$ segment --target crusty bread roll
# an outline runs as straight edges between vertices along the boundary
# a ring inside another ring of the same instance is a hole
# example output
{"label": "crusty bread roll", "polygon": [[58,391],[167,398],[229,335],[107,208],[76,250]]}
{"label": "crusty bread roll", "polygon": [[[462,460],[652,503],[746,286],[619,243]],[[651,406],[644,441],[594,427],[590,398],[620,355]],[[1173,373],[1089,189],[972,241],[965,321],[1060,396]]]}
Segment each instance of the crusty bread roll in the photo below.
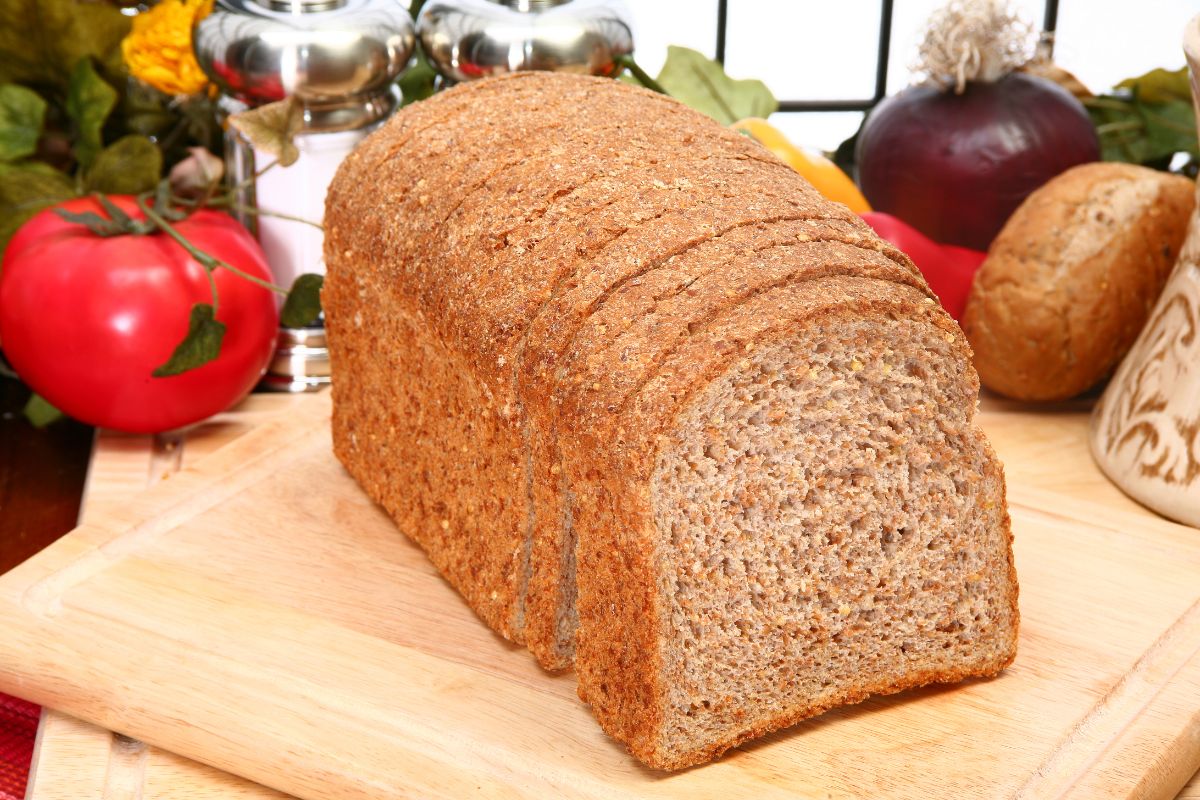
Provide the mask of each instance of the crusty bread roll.
{"label": "crusty bread roll", "polygon": [[1071,168],[1033,193],[1016,211],[994,241],[971,289],[962,326],[974,350],[976,367],[985,386],[1007,396],[1028,401],[1058,401],[1082,393],[1110,374],[1128,351],[1148,317],[1181,248],[1194,205],[1195,184],[1188,179],[1139,166],[1113,163],[1092,163]]}
{"label": "crusty bread roll", "polygon": [[334,446],[346,468],[416,542],[487,623],[554,669],[576,664],[583,695],[605,728],[649,765],[674,769],[703,761],[745,739],[866,695],[996,672],[1013,659],[1018,618],[1001,466],[972,420],[978,387],[965,340],[906,258],[755,143],[670,100],[608,79],[523,72],[454,88],[402,111],[345,160],[327,200],[325,308],[334,381]]}

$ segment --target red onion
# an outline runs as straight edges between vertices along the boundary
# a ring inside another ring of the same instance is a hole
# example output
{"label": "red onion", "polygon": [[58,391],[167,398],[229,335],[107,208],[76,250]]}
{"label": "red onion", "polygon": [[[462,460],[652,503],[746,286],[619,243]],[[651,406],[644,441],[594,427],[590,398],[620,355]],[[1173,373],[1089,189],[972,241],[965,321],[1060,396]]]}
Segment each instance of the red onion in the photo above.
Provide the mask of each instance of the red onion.
{"label": "red onion", "polygon": [[[1098,136],[1082,104],[1068,92],[1049,80],[1011,70],[1021,31],[1012,28],[1017,22],[998,2],[963,3],[975,17],[964,23],[961,8],[949,8],[933,21],[922,50],[933,85],[912,86],[885,100],[871,113],[858,137],[857,154],[860,187],[873,208],[899,217],[936,241],[985,251],[1008,217],[1033,190],[1072,166],[1100,159]],[[975,54],[966,71],[954,55],[965,50]]]}

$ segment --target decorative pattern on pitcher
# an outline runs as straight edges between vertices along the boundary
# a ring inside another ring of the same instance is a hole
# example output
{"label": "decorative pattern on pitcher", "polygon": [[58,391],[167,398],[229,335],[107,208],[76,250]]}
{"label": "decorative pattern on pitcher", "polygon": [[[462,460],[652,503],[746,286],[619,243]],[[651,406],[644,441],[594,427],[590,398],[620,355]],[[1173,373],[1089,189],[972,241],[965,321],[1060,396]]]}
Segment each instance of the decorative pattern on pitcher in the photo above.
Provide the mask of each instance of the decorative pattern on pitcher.
{"label": "decorative pattern on pitcher", "polygon": [[[1193,290],[1200,285],[1200,240],[1192,236],[1176,270],[1181,273],[1174,276],[1138,343],[1117,375],[1098,412],[1104,438],[1102,449],[1109,458],[1116,459],[1122,455],[1132,460],[1141,476],[1185,488],[1200,479],[1200,391],[1190,398],[1179,394],[1180,390],[1200,382],[1187,373],[1200,371],[1200,295],[1184,287],[1190,283]],[[1127,448],[1132,448],[1132,454],[1121,454]]]}

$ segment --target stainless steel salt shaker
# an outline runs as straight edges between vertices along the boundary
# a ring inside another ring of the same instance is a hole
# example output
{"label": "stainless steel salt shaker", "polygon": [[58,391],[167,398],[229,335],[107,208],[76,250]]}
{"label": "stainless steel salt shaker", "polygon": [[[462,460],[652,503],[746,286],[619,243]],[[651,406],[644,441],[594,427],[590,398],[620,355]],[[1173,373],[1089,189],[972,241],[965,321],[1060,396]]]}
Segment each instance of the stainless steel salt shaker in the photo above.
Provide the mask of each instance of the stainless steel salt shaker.
{"label": "stainless steel salt shaker", "polygon": [[430,0],[420,12],[417,28],[423,50],[433,66],[447,82],[460,82],[508,72],[527,70],[552,70],[611,76],[621,69],[616,59],[633,51],[632,19],[624,3],[617,0]]}

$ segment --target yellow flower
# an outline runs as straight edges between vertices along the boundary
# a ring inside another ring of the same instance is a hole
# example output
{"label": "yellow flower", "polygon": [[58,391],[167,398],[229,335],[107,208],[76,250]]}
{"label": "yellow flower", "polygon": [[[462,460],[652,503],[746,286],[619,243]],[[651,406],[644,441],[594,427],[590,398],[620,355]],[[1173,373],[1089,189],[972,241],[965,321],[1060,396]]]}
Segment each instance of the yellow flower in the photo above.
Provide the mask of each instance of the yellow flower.
{"label": "yellow flower", "polygon": [[133,18],[131,31],[122,42],[123,57],[133,76],[167,94],[193,94],[202,90],[208,81],[194,57],[192,46],[192,30],[195,23],[210,13],[213,6],[213,0],[163,0],[155,6]]}

